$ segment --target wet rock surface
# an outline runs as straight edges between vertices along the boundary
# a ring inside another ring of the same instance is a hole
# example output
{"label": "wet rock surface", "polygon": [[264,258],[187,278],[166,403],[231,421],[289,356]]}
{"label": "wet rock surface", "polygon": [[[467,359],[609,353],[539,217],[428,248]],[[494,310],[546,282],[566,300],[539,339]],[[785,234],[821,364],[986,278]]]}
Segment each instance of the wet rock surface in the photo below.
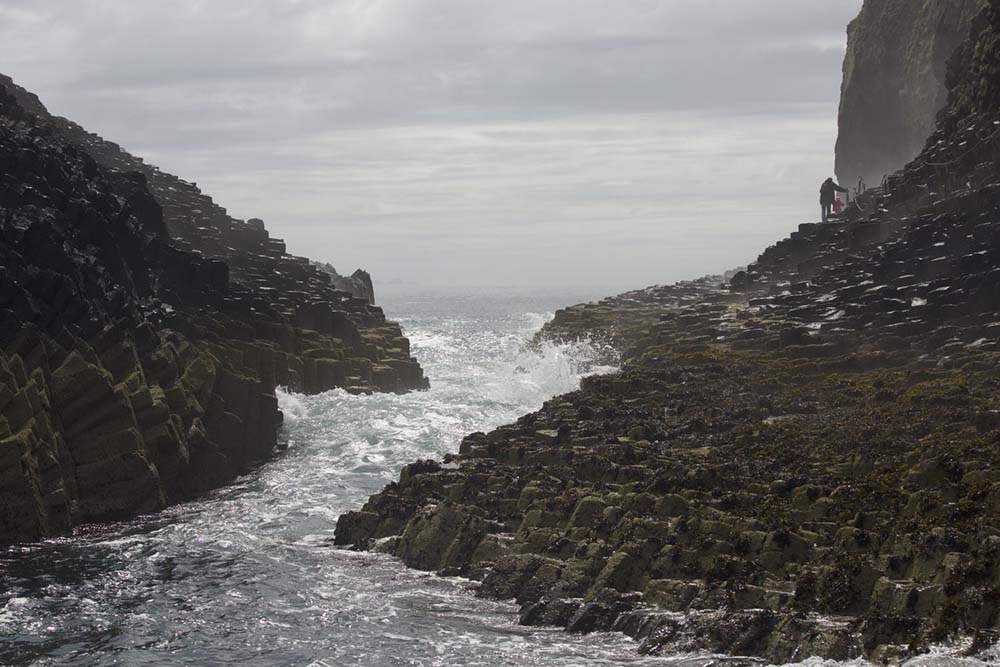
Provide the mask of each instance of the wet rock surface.
{"label": "wet rock surface", "polygon": [[227,482],[273,454],[281,418],[274,392],[278,385],[309,393],[342,387],[354,392],[406,391],[427,386],[401,329],[372,304],[371,279],[360,271],[352,280],[366,288],[363,297],[342,290],[335,275],[285,253],[283,243],[270,237],[260,221],[237,222],[189,184],[162,173],[66,121],[49,116],[37,98],[0,77],[0,377],[0,541],[28,540],[64,531],[79,523],[147,512]]}
{"label": "wet rock surface", "polygon": [[639,639],[647,653],[702,651],[761,657],[778,663],[816,656],[895,663],[962,636],[971,655],[997,643],[1000,618],[1000,407],[1000,151],[995,141],[975,134],[1000,124],[1000,3],[993,3],[975,22],[974,36],[953,64],[950,102],[926,151],[841,223],[803,225],[726,282],[718,277],[642,290],[561,310],[541,334],[556,339],[588,338],[605,341],[620,353],[621,372],[584,379],[580,390],[551,400],[543,408],[493,432],[471,434],[444,463],[419,462],[337,525],[337,543],[394,554],[411,567],[476,578],[480,596],[517,600],[525,625],[559,625],[572,631],[619,630]]}

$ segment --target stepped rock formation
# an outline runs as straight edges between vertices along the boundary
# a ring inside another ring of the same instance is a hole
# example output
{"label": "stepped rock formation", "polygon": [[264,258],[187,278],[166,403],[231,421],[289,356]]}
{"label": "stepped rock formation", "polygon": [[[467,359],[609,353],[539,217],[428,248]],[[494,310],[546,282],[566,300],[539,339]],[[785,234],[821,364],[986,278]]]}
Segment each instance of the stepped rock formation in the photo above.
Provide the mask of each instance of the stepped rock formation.
{"label": "stepped rock formation", "polygon": [[29,540],[63,531],[83,522],[147,512],[227,482],[274,452],[281,417],[274,391],[278,385],[313,393],[341,386],[355,393],[420,389],[427,384],[400,328],[371,303],[371,279],[359,273],[355,281],[362,297],[338,290],[334,276],[284,252],[283,242],[270,238],[261,221],[235,221],[191,184],[161,172],[63,119],[51,117],[37,99],[4,77],[0,81],[0,519],[0,541]]}
{"label": "stepped rock formation", "polygon": [[841,96],[835,172],[842,185],[855,187],[861,177],[869,187],[880,185],[883,177],[900,169],[921,151],[935,124],[935,116],[947,101],[945,78],[947,60],[967,36],[972,18],[986,4],[986,0],[865,0],[861,13],[848,27],[848,42]]}
{"label": "stepped rock formation", "polygon": [[[266,289],[278,286],[266,284],[271,269],[284,267],[260,261],[258,254],[284,263],[307,264],[308,260],[287,255],[281,239],[270,239],[262,220],[253,218],[244,223],[228,216],[225,209],[217,205],[194,184],[162,171],[125,151],[118,145],[89,132],[70,120],[50,115],[37,96],[15,84],[10,78],[0,74],[0,83],[24,110],[41,119],[69,141],[82,147],[100,164],[112,172],[141,174],[145,180],[140,187],[147,187],[160,207],[172,244],[178,247],[197,251],[204,255],[226,259],[233,272],[233,278],[238,281],[242,278],[252,287],[255,283]],[[351,276],[341,276],[330,264],[316,263],[321,272],[329,274],[331,279],[309,277],[310,287],[329,284],[341,292],[374,303],[374,293],[370,276],[360,269]]]}
{"label": "stepped rock formation", "polygon": [[604,338],[622,350],[621,373],[584,379],[580,390],[552,400],[514,424],[464,438],[458,455],[410,464],[395,482],[337,523],[337,543],[391,553],[412,567],[472,577],[485,597],[517,600],[524,624],[564,626],[572,631],[619,630],[641,640],[641,652],[674,654],[700,651],[759,657],[778,664],[814,656],[896,663],[951,639],[963,654],[1000,660],[1000,148],[1000,0],[990,0],[949,68],[949,101],[924,152],[853,211],[851,221],[804,225],[723,284],[716,278],[642,290],[561,310],[542,332],[553,339]]}
{"label": "stepped rock formation", "polygon": [[356,297],[363,298],[373,305],[375,304],[374,288],[370,274],[366,271],[359,269],[349,276],[340,275],[333,266],[327,263],[319,262],[314,262],[316,268],[330,275],[335,288],[351,294]]}

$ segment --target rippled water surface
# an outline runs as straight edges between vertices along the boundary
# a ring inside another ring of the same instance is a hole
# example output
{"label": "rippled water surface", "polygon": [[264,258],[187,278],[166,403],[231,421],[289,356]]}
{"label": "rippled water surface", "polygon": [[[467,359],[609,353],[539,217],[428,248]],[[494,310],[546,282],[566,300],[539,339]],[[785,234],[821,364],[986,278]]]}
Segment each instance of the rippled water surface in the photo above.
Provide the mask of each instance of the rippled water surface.
{"label": "rippled water surface", "polygon": [[564,293],[547,297],[402,295],[384,300],[387,312],[402,323],[433,384],[431,391],[399,396],[351,397],[339,391],[311,397],[281,393],[288,452],[234,485],[195,502],[123,524],[85,528],[70,537],[0,551],[0,665],[243,665],[250,666],[417,665],[701,665],[707,660],[694,656],[654,659],[637,657],[634,643],[619,635],[574,636],[557,630],[517,627],[514,606],[475,599],[466,582],[409,571],[388,557],[335,550],[331,544],[337,517],[398,477],[400,467],[418,458],[439,458],[455,450],[465,433],[496,427],[540,406],[546,398],[575,388],[594,354],[588,346],[549,347],[536,354],[522,348],[554,308],[598,295]]}

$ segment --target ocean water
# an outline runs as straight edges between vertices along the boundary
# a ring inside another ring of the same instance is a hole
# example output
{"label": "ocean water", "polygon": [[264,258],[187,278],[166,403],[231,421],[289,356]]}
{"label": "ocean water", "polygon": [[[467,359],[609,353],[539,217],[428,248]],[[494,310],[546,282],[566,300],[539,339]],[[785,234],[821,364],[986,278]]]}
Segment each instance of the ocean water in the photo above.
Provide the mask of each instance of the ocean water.
{"label": "ocean water", "polygon": [[[499,292],[441,295],[399,292],[381,300],[388,313],[402,323],[432,382],[432,390],[401,396],[354,397],[340,391],[309,397],[281,392],[288,451],[228,488],[157,514],[118,524],[83,527],[71,536],[0,550],[0,665],[315,666],[433,666],[708,665],[711,656],[638,657],[635,643],[619,634],[571,635],[560,630],[519,627],[514,605],[475,599],[468,582],[408,570],[389,557],[341,550],[331,545],[337,518],[398,477],[400,467],[418,458],[438,458],[455,451],[466,433],[492,428],[539,407],[545,399],[576,388],[583,373],[608,370],[594,365],[595,349],[585,344],[527,350],[524,345],[557,307],[601,295],[569,292],[521,297]],[[954,661],[942,655],[920,667],[978,664]]]}

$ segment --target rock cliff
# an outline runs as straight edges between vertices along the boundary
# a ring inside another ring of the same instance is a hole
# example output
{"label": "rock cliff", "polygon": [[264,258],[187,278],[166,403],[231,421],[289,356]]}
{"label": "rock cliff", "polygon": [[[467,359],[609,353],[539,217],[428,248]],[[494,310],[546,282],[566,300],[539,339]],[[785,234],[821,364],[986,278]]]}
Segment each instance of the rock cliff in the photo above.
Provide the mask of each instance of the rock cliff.
{"label": "rock cliff", "polygon": [[50,116],[36,97],[0,76],[0,520],[0,541],[27,540],[63,531],[79,523],[146,512],[225,483],[273,453],[281,418],[274,392],[278,385],[309,393],[340,387],[353,392],[406,391],[427,386],[400,328],[370,302],[370,280],[354,279],[369,292],[361,297],[336,289],[334,277],[285,252],[282,241],[270,238],[261,221],[235,221],[193,185],[162,172],[66,120]]}
{"label": "rock cliff", "polygon": [[945,79],[947,61],[968,34],[971,21],[987,0],[865,0],[861,13],[848,27],[848,44],[843,73],[836,158],[836,174],[842,185],[855,187],[860,177],[870,188],[879,185],[884,175],[896,172],[920,152],[934,127],[936,113],[945,105],[947,98]]}
{"label": "rock cliff", "polygon": [[552,338],[605,338],[622,351],[622,372],[585,379],[580,390],[554,399],[538,411],[491,432],[471,434],[445,462],[414,462],[395,482],[337,523],[337,542],[391,553],[413,567],[475,578],[484,597],[517,600],[524,624],[562,626],[572,631],[619,630],[639,639],[646,653],[722,652],[783,663],[814,656],[896,663],[953,639],[962,653],[996,661],[1000,604],[1000,205],[1000,0],[979,14],[948,70],[949,100],[924,151],[846,222],[804,225],[723,284],[715,278],[647,289],[561,310],[543,332]]}
{"label": "rock cliff", "polygon": [[317,269],[331,275],[333,287],[357,297],[366,299],[370,304],[375,305],[374,288],[370,274],[366,271],[359,269],[349,276],[342,276],[330,263],[313,262]]}

